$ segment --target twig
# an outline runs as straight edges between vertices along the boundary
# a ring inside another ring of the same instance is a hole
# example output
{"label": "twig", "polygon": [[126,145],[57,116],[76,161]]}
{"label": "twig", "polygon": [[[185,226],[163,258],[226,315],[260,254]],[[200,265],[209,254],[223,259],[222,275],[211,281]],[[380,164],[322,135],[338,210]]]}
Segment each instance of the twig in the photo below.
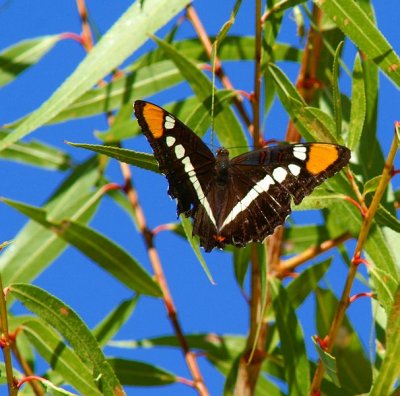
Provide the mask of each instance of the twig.
{"label": "twig", "polygon": [[[390,181],[393,167],[393,162],[397,151],[398,143],[397,137],[394,136],[388,157],[385,163],[381,178],[370,206],[367,211],[362,224],[353,257],[356,258],[360,257],[369,233],[370,228],[374,217],[387,186]],[[328,334],[327,350],[329,353],[332,349],[349,303],[349,300],[352,287],[358,268],[358,264],[354,264],[350,266],[340,301],[338,306]],[[324,367],[321,361],[319,361],[312,383],[310,395],[314,395],[319,390],[324,373]]]}
{"label": "twig", "polygon": [[78,10],[79,14],[82,24],[82,37],[83,45],[85,48],[88,53],[93,47],[93,39],[89,23],[88,22],[88,15],[85,0],[76,0]]}
{"label": "twig", "polygon": [[[208,57],[211,59],[212,53],[212,44],[209,37],[202,24],[199,18],[195,9],[191,3],[188,7],[187,5],[186,14],[189,21],[190,21],[204,48]],[[215,73],[222,83],[225,88],[235,91],[234,87],[222,68],[222,64],[217,56],[215,56]],[[251,122],[243,105],[241,98],[235,96],[233,99],[234,104],[246,125],[252,132]]]}
{"label": "twig", "polygon": [[154,234],[146,225],[146,220],[138,199],[137,193],[132,184],[131,174],[129,166],[124,163],[120,163],[121,170],[125,181],[125,191],[133,209],[135,211],[139,229],[142,234],[147,250],[150,261],[157,281],[162,291],[164,304],[176,336],[184,354],[186,362],[194,380],[193,383],[199,394],[203,396],[208,396],[209,393],[204,383],[195,355],[190,349],[179,322],[174,302],[170,292],[168,286],[157,250],[154,246],[153,240]]}
{"label": "twig", "polygon": [[334,239],[324,241],[319,245],[310,247],[299,254],[289,259],[280,262],[276,276],[281,279],[285,277],[288,273],[291,273],[294,269],[320,254],[321,254],[343,243],[351,238],[351,233],[345,233]]}

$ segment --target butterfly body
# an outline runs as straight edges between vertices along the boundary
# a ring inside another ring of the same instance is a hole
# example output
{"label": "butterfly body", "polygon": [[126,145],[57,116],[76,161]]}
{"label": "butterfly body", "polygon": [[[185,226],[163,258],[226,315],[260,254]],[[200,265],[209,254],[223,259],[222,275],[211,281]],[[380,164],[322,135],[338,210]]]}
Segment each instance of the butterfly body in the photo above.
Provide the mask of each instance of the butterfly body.
{"label": "butterfly body", "polygon": [[241,248],[250,242],[260,242],[273,232],[275,228],[283,223],[291,211],[291,199],[297,204],[317,186],[337,172],[347,164],[350,158],[350,151],[343,146],[321,143],[309,143],[268,147],[251,151],[230,159],[228,149],[219,148],[215,157],[199,137],[184,124],[162,108],[148,102],[135,101],[135,112],[142,130],[152,147],[161,172],[166,175],[169,183],[168,193],[172,198],[176,198],[178,215],[182,213],[193,218],[193,234],[198,235],[200,239],[200,244],[207,252],[216,247],[222,249],[227,243]]}

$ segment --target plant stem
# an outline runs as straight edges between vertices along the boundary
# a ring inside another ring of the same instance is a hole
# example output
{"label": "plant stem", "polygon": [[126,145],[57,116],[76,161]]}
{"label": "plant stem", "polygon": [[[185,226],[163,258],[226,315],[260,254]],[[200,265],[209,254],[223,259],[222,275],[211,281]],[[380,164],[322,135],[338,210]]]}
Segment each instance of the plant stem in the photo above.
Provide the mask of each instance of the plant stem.
{"label": "plant stem", "polygon": [[18,389],[14,380],[10,345],[11,343],[8,328],[8,320],[6,302],[2,280],[0,275],[0,318],[1,322],[0,324],[0,328],[2,335],[2,341],[3,343],[2,348],[4,359],[6,371],[8,390],[9,395],[12,396],[17,395]]}
{"label": "plant stem", "polygon": [[[394,136],[392,143],[382,174],[379,184],[369,207],[364,218],[354,253],[353,259],[360,257],[369,233],[372,223],[374,217],[387,186],[391,179],[392,175],[393,163],[398,147],[398,141],[396,136]],[[357,264],[352,263],[350,267],[340,301],[335,313],[327,338],[327,344],[326,351],[330,352],[332,349],[349,303],[350,295],[352,287],[358,268]],[[313,379],[310,395],[313,395],[318,392],[324,375],[324,366],[320,360]]]}

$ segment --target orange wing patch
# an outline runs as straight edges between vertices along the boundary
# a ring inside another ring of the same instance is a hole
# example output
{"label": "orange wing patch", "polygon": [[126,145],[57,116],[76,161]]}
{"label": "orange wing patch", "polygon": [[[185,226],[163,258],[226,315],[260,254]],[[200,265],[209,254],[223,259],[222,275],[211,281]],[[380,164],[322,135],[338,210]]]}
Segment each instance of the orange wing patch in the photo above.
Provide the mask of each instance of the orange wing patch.
{"label": "orange wing patch", "polygon": [[143,116],[153,137],[157,139],[162,137],[164,133],[164,126],[163,128],[164,120],[164,111],[160,108],[151,104],[147,102],[143,108]]}
{"label": "orange wing patch", "polygon": [[338,160],[339,156],[338,150],[335,145],[325,144],[314,144],[309,146],[308,160],[306,164],[307,169],[311,174],[316,175],[324,171],[335,162]]}

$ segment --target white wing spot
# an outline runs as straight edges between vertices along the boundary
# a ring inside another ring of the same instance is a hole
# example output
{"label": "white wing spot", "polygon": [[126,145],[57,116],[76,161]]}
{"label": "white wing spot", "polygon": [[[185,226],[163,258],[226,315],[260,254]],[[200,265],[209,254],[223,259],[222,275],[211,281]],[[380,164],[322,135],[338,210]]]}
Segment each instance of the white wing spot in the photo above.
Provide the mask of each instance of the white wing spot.
{"label": "white wing spot", "polygon": [[165,118],[165,120],[164,125],[166,129],[173,129],[175,125],[175,119],[168,115]]}
{"label": "white wing spot", "polygon": [[[270,186],[275,183],[273,179],[270,175],[267,175],[262,179],[248,192],[244,198],[235,205],[223,223],[220,229],[221,230],[228,224],[231,222],[243,211],[263,192],[267,192]],[[284,170],[283,168],[280,169]]]}
{"label": "white wing spot", "polygon": [[298,165],[294,164],[289,164],[288,167],[290,171],[294,176],[298,176],[300,173],[301,169]]}
{"label": "white wing spot", "polygon": [[[202,189],[202,187],[198,179],[193,166],[188,155],[182,159],[182,163],[185,171],[188,175],[191,182],[198,198],[200,202],[203,206],[210,219],[216,228],[216,221],[213,214],[212,210],[206,197]],[[179,145],[175,147],[175,153],[179,159],[182,157],[179,157],[176,149],[181,146],[184,152],[183,146]]]}
{"label": "white wing spot", "polygon": [[185,155],[185,151],[184,147],[180,144],[179,143],[176,147],[175,145],[175,154],[178,159],[182,159]]}
{"label": "white wing spot", "polygon": [[285,179],[287,175],[287,171],[283,168],[282,167],[278,167],[273,170],[273,177],[278,183],[282,183]]}
{"label": "white wing spot", "polygon": [[300,160],[304,161],[305,160],[307,156],[305,152],[293,151],[293,155]]}
{"label": "white wing spot", "polygon": [[175,144],[176,140],[173,136],[167,136],[166,141],[166,143],[168,147],[172,147]]}
{"label": "white wing spot", "polygon": [[294,151],[299,152],[306,153],[307,151],[307,147],[300,145],[296,146],[294,146],[293,149]]}

